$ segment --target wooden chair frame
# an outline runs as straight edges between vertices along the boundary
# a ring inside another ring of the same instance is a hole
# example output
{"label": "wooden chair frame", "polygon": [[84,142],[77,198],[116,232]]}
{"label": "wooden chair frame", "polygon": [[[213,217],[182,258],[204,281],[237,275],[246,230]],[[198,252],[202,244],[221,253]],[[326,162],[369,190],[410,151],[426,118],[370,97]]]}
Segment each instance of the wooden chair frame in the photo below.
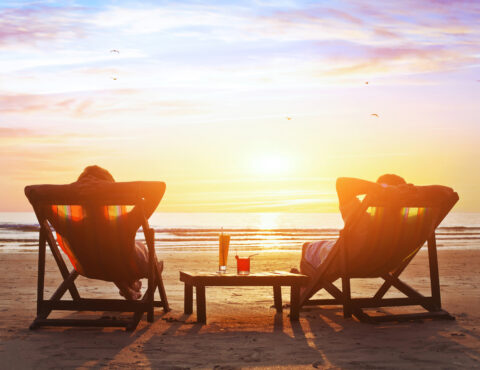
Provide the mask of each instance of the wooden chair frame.
{"label": "wooden chair frame", "polygon": [[[423,319],[440,319],[455,320],[448,312],[442,309],[441,301],[438,262],[435,231],[427,238],[431,296],[425,296],[398,278],[419,251],[419,249],[396,267],[393,271],[375,277],[384,279],[383,283],[373,297],[367,298],[352,298],[350,280],[356,277],[349,274],[348,261],[348,232],[359,220],[362,214],[371,206],[377,206],[381,204],[372,204],[368,195],[350,219],[346,221],[345,228],[341,231],[340,236],[324,263],[317,269],[312,268],[308,275],[312,276],[308,287],[301,291],[300,306],[327,305],[342,305],[344,318],[350,318],[353,314],[359,321],[373,323],[391,321],[403,321]],[[399,314],[390,314],[379,316],[372,316],[364,312],[364,308],[373,308],[403,306],[413,306],[415,305],[423,307],[427,312]],[[326,273],[335,258],[340,258],[340,276],[342,283],[342,289],[337,288],[333,283],[325,278]],[[435,229],[459,199],[457,193],[453,193],[452,197],[440,207],[441,211]],[[391,287],[395,287],[407,297],[398,298],[383,298]],[[312,299],[313,294],[324,288],[333,298],[321,299]],[[428,206],[428,203],[399,204],[399,207],[419,207]]]}
{"label": "wooden chair frame", "polygon": [[[162,307],[165,313],[170,310],[162,278],[163,262],[158,262],[154,246],[154,229],[150,228],[146,216],[142,213],[142,227],[148,249],[148,261],[149,265],[148,284],[146,291],[142,298],[136,302],[123,299],[104,299],[82,298],[75,284],[78,273],[74,268],[69,272],[48,222],[42,211],[42,207],[50,205],[53,203],[36,202],[32,204],[40,225],[39,240],[38,274],[37,293],[37,315],[29,329],[35,329],[42,326],[123,327],[128,331],[135,330],[145,311],[147,315],[147,322],[154,322],[154,307]],[[83,311],[132,312],[132,316],[130,320],[113,318],[85,319],[53,319],[48,317],[53,310]],[[64,280],[49,299],[44,299],[45,264],[47,243]],[[143,199],[137,199],[134,203],[129,201],[127,205],[138,205],[143,212]],[[113,201],[100,203],[96,201],[96,205],[119,205]],[[153,296],[157,288],[161,299],[157,302]],[[68,290],[71,296],[70,300],[62,298]]]}

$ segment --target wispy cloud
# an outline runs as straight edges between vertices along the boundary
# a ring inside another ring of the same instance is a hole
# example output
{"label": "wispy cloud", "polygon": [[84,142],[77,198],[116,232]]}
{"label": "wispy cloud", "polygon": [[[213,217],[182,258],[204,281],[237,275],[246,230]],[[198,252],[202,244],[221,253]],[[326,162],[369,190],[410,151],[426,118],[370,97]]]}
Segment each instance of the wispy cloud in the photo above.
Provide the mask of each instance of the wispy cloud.
{"label": "wispy cloud", "polygon": [[14,113],[23,113],[27,114],[40,112],[43,111],[56,112],[61,111],[66,112],[70,112],[74,115],[82,115],[92,104],[92,99],[80,99],[68,97],[26,94],[17,94],[13,95],[0,95],[0,110],[3,114]]}
{"label": "wispy cloud", "polygon": [[[42,112],[62,114],[75,118],[110,116],[119,116],[123,113],[130,112],[143,112],[148,111],[152,113],[159,113],[163,116],[189,114],[203,111],[199,104],[189,100],[161,99],[153,97],[145,97],[144,92],[137,90],[120,90],[86,92],[79,94],[72,93],[62,94],[14,94],[0,95],[0,113],[7,114],[34,114]],[[125,100],[129,100],[129,104],[125,104]]]}
{"label": "wispy cloud", "polygon": [[41,41],[50,41],[55,40],[62,42],[78,38],[83,36],[85,27],[83,24],[83,9],[79,7],[57,7],[41,5],[21,8],[8,8],[0,9],[0,47],[5,46],[15,46],[20,44],[27,45],[35,45]]}
{"label": "wispy cloud", "polygon": [[0,127],[0,138],[25,137],[23,136],[31,134],[31,130],[26,128],[18,128],[4,127]]}
{"label": "wispy cloud", "polygon": [[461,50],[448,49],[443,47],[432,47],[401,46],[394,48],[366,48],[365,52],[367,55],[363,57],[338,59],[335,67],[325,69],[320,74],[339,76],[348,76],[355,75],[359,76],[397,74],[429,73],[450,70],[467,65],[472,65],[477,62],[476,58],[467,52],[463,54]]}

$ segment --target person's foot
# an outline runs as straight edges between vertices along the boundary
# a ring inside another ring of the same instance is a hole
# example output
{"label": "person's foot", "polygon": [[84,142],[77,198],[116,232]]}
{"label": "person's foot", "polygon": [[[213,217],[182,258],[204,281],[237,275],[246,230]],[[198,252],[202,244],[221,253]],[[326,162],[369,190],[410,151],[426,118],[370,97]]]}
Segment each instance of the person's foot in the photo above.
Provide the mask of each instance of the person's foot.
{"label": "person's foot", "polygon": [[128,300],[139,300],[141,297],[141,293],[139,292],[137,292],[129,288],[125,288],[124,290],[123,288],[119,290],[119,294],[123,297]]}
{"label": "person's foot", "polygon": [[[120,282],[122,283],[115,282],[115,283],[119,289],[119,294],[123,297],[128,300],[137,300],[141,298],[141,294],[140,289],[138,291],[133,289],[132,288],[129,283]],[[140,286],[141,288],[141,284],[140,282]]]}
{"label": "person's foot", "polygon": [[137,281],[133,281],[128,287],[137,292],[140,292],[142,285],[142,284],[141,280],[135,280]]}

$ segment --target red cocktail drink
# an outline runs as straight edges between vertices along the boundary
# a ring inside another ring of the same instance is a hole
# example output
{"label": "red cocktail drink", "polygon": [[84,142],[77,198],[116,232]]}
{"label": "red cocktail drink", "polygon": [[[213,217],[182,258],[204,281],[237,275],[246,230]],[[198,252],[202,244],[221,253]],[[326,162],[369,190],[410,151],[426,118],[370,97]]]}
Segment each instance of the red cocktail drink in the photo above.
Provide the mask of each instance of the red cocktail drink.
{"label": "red cocktail drink", "polygon": [[248,275],[250,272],[250,257],[241,258],[241,257],[236,256],[237,262],[237,274],[240,275]]}

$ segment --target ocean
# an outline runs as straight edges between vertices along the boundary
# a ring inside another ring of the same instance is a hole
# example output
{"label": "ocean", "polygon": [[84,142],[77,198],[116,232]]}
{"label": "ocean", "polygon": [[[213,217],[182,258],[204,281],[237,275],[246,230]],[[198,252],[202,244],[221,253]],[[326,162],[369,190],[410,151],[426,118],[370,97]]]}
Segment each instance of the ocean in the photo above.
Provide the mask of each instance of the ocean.
{"label": "ocean", "polygon": [[[155,229],[156,247],[158,251],[197,251],[216,250],[218,246],[218,235],[222,230],[231,235],[230,250],[239,252],[262,251],[283,251],[300,250],[303,242],[324,239],[336,239],[344,224],[339,213],[155,213],[150,219],[150,226]],[[33,212],[0,212],[0,253],[16,252],[33,253],[38,250],[38,223]],[[437,244],[438,248],[461,249],[480,249],[480,213],[450,213],[437,230]],[[136,240],[144,240],[143,233],[139,232]]]}

